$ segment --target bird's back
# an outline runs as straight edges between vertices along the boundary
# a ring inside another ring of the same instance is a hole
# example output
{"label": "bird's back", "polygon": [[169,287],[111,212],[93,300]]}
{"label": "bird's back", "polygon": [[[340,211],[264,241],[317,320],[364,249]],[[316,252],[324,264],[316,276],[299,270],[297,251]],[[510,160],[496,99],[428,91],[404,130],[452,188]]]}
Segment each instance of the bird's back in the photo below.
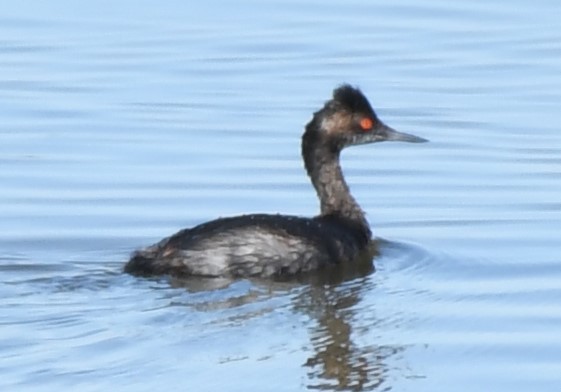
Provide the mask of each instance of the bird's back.
{"label": "bird's back", "polygon": [[322,216],[310,219],[296,216],[253,214],[214,220],[189,229],[183,230],[150,247],[135,253],[125,268],[127,272],[143,275],[166,274],[181,276],[197,275],[208,276],[259,276],[263,277],[292,275],[317,269],[325,265],[341,263],[356,257],[369,246],[370,237],[368,232],[339,217],[333,216]]}

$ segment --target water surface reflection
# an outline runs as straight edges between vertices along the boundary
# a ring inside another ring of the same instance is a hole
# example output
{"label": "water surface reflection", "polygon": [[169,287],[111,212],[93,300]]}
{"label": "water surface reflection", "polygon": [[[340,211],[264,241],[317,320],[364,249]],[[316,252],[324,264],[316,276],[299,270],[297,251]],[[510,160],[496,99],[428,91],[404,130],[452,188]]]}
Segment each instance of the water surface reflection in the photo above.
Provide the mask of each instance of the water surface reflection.
{"label": "water surface reflection", "polygon": [[[227,279],[199,278],[171,280],[173,287],[186,289],[192,293],[206,293],[204,298],[209,299],[214,297],[208,293],[213,290],[227,290],[230,285],[240,286],[246,284],[246,290],[240,295],[230,295],[225,298],[199,302],[191,301],[188,306],[198,311],[211,312],[232,308],[251,307],[243,311],[239,311],[221,322],[228,323],[246,321],[252,318],[264,317],[276,309],[268,303],[276,297],[288,296],[291,300],[289,306],[292,313],[306,316],[309,320],[308,326],[309,338],[306,351],[308,357],[302,365],[306,369],[308,389],[351,391],[373,391],[384,385],[389,369],[386,359],[403,350],[400,346],[385,345],[381,342],[371,342],[367,343],[356,341],[361,329],[367,329],[375,326],[376,321],[369,317],[370,326],[357,322],[364,317],[357,313],[365,310],[361,303],[364,296],[376,293],[376,281],[372,278],[375,270],[372,261],[351,266],[347,265],[322,271],[318,274],[306,277],[301,277],[299,281],[274,282],[259,280],[236,282]],[[255,307],[257,303],[263,305]]]}
{"label": "water surface reflection", "polygon": [[362,296],[376,289],[368,275],[351,281],[339,284],[327,285],[311,285],[295,298],[294,305],[295,309],[307,313],[318,323],[310,329],[310,337],[312,352],[305,364],[308,368],[309,388],[322,390],[369,391],[375,390],[384,383],[388,370],[386,358],[396,353],[400,348],[384,346],[376,343],[363,345],[355,341],[357,323],[352,321],[357,319],[358,304],[361,302]]}

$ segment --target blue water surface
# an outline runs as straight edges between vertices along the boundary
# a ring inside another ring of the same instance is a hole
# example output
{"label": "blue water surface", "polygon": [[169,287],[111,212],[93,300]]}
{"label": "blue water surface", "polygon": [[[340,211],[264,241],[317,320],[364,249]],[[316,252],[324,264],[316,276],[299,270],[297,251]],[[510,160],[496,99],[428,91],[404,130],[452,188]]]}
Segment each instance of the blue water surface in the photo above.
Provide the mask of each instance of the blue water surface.
{"label": "blue water surface", "polygon": [[[561,6],[555,1],[365,1],[209,1],[193,3],[174,1],[23,1],[4,4],[0,12],[0,375],[0,389],[17,391],[98,390],[283,391],[313,390],[372,391],[558,391],[561,387],[561,111]],[[121,272],[130,252],[184,228],[216,217],[253,212],[284,213],[311,216],[319,211],[316,196],[302,168],[299,143],[303,127],[339,83],[345,82],[360,86],[384,121],[397,129],[430,139],[428,144],[384,143],[353,148],[342,154],[345,173],[354,194],[364,208],[376,235],[384,239],[374,273],[358,274],[327,282],[191,281],[134,278]]]}

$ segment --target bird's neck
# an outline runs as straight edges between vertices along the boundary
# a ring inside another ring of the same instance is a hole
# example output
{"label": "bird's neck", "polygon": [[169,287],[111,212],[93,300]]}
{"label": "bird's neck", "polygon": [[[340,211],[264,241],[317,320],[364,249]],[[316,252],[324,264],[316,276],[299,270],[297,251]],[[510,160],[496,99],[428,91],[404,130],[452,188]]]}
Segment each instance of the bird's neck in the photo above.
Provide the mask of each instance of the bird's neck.
{"label": "bird's neck", "polygon": [[334,215],[342,218],[360,226],[364,231],[370,235],[370,228],[363,211],[351,194],[348,186],[344,178],[340,164],[339,151],[323,144],[313,145],[313,140],[306,140],[305,136],[303,143],[303,155],[307,172],[320,200],[322,216]]}

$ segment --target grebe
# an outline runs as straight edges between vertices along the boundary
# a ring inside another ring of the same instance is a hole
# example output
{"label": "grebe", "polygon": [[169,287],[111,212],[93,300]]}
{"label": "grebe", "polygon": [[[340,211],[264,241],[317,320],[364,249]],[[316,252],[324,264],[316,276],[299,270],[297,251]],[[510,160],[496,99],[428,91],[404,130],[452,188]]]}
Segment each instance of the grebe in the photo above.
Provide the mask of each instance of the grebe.
{"label": "grebe", "polygon": [[395,131],[379,120],[367,99],[360,90],[349,85],[343,85],[333,90],[333,97],[317,112],[306,126],[302,139],[302,155],[307,173],[320,199],[321,209],[320,215],[312,218],[281,215],[255,214],[221,218],[183,230],[149,247],[134,253],[125,267],[125,272],[143,276],[167,274],[180,277],[195,276],[218,277],[285,277],[343,263],[366,261],[370,264],[376,252],[370,228],[364,213],[351,194],[343,176],[339,161],[340,151],[347,146],[385,141],[426,142],[423,138]]}

